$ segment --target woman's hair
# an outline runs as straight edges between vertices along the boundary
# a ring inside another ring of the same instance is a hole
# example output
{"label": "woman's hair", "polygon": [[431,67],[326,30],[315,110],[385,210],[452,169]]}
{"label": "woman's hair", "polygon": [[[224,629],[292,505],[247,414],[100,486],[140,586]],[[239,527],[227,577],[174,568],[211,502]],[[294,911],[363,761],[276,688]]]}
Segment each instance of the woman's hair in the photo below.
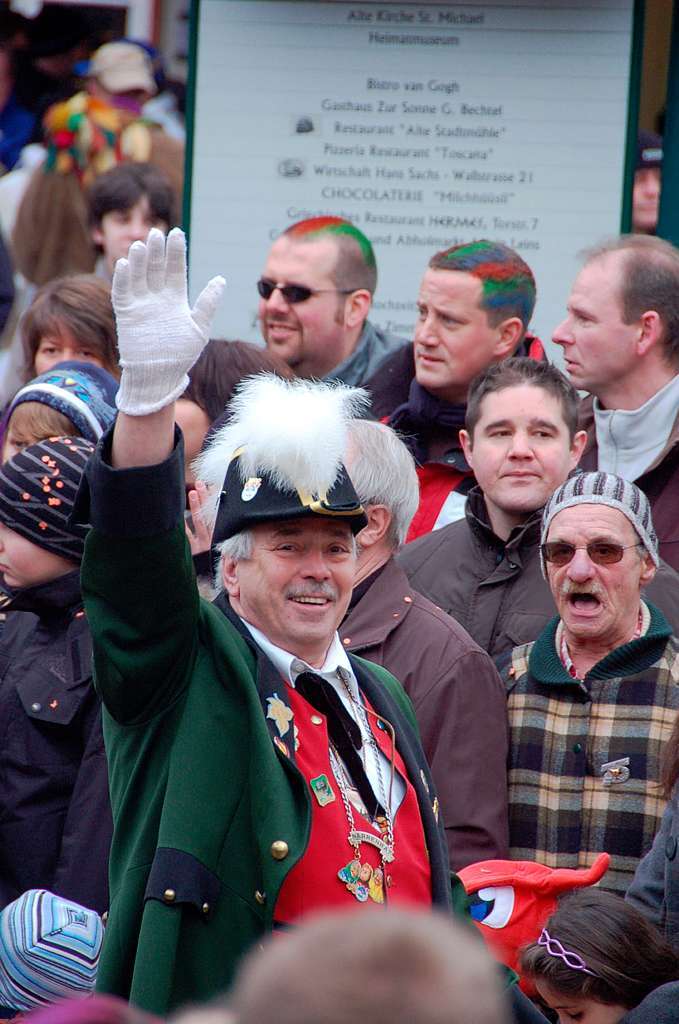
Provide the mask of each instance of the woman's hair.
{"label": "woman's hair", "polygon": [[224,413],[237,385],[246,377],[263,372],[272,372],[286,379],[291,379],[294,375],[286,363],[254,344],[241,341],[220,340],[210,340],[197,361],[189,372],[189,385],[180,398],[192,401],[202,409],[212,424]]}
{"label": "woman's hair", "polygon": [[3,439],[10,439],[16,447],[22,448],[54,436],[70,436],[77,432],[72,421],[57,410],[41,402],[25,402],[18,405],[11,414],[6,426]]}
{"label": "woman's hair", "polygon": [[33,302],[22,318],[20,327],[24,353],[26,382],[35,376],[35,357],[42,338],[51,335],[59,335],[66,327],[78,341],[92,350],[100,360],[103,367],[116,377],[120,376],[114,314],[111,301],[110,286],[103,280],[94,275],[84,274],[59,278],[51,281],[38,290]]}
{"label": "woman's hair", "polygon": [[565,995],[591,999],[606,1004],[619,1004],[628,1008],[634,1008],[652,991],[661,985],[679,978],[679,957],[659,932],[644,916],[621,897],[596,888],[587,888],[564,897],[545,925],[540,941],[524,948],[520,955],[520,971],[534,982],[544,981],[556,991]]}

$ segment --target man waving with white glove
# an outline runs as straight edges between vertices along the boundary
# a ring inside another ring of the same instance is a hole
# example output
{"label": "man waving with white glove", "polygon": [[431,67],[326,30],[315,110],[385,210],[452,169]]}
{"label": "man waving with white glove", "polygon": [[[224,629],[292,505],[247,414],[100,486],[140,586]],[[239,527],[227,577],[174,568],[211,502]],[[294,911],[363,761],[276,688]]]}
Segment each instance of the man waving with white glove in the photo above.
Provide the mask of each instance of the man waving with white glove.
{"label": "man waving with white glove", "polygon": [[199,599],[183,525],[184,492],[182,440],[174,425],[173,403],[185,388],[187,372],[208,340],[209,324],[224,286],[221,277],[209,282],[191,311],[187,302],[184,234],[151,232],[146,244],[136,242],[116,267],[113,288],[122,370],[117,421],[89,463],[80,509],[91,524],[82,571],[83,592],[93,640],[96,685],[102,697],[115,830],[110,863],[111,907],[97,985],[161,1016],[186,1001],[209,998],[229,985],[242,954],[274,927],[294,925],[304,915],[333,907],[377,912],[388,905],[452,906],[447,852],[433,782],[420,745],[410,703],[397,682],[383,669],[346,653],[336,634],[351,597],[355,567],[355,535],[367,522],[343,464],[348,421],[363,405],[362,391],[262,375],[246,381],[198,470],[212,496],[213,541],[220,594],[212,605]]}

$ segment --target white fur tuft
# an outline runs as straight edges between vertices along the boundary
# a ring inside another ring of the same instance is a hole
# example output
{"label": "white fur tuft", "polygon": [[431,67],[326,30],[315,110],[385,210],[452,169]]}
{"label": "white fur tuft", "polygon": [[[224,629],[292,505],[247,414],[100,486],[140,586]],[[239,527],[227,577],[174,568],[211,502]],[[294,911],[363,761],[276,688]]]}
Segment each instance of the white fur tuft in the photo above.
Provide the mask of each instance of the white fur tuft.
{"label": "white fur tuft", "polygon": [[366,391],[339,384],[321,383],[304,380],[286,381],[273,374],[259,374],[243,381],[230,404],[232,417],[214,436],[206,450],[193,463],[195,475],[207,485],[211,497],[202,512],[207,523],[214,521],[227,466],[237,449],[246,447],[239,461],[242,480],[265,474],[279,490],[302,490],[316,496],[329,490],[337,479],[346,453],[348,421],[364,412],[368,403]]}

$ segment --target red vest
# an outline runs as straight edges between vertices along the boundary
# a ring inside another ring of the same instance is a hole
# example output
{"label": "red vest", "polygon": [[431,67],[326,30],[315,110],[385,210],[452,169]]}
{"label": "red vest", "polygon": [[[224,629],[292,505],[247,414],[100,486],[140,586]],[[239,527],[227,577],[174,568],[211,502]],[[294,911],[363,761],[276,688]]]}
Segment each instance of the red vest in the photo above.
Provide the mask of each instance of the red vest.
{"label": "red vest", "polygon": [[[292,688],[287,686],[287,695],[298,731],[299,746],[295,755],[297,766],[308,783],[324,775],[336,799],[321,806],[313,787],[309,786],[312,812],[310,838],[304,855],[288,874],[281,888],[275,909],[274,922],[287,925],[312,912],[327,909],[354,909],[359,905],[368,910],[382,907],[369,894],[379,894],[378,877],[365,880],[358,893],[366,898],[359,901],[338,876],[338,871],[348,869],[356,854],[348,841],[349,824],[339,788],[330,763],[326,719]],[[432,899],[430,867],[416,793],[408,780],[402,759],[396,751],[394,765],[406,785],[406,792],[394,820],[394,861],[386,865],[387,878],[381,887],[385,902],[391,905],[431,905]],[[370,865],[372,871],[381,870],[380,850],[364,841],[360,846],[360,863]],[[375,719],[369,716],[370,726],[379,747],[389,760],[391,754],[391,740],[388,732],[376,726]],[[352,806],[355,829],[378,834],[370,823]],[[388,791],[390,769],[383,767],[384,784]]]}

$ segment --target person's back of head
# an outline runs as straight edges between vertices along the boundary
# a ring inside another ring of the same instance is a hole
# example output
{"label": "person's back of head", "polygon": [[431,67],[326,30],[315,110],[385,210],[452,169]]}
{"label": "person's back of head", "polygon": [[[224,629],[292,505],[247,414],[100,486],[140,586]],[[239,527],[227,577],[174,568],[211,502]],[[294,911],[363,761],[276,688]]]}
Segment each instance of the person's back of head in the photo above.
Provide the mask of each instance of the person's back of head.
{"label": "person's back of head", "polygon": [[329,915],[302,925],[283,940],[274,938],[263,951],[249,956],[235,985],[231,1005],[239,1024],[260,1024],[269,1017],[274,1006],[277,1024],[353,1024],[361,1019],[379,1024],[504,1024],[508,1018],[503,1005],[499,971],[473,932],[440,915],[390,910],[382,913]]}
{"label": "person's back of head", "polygon": [[347,455],[347,466],[351,480],[368,517],[368,525],[358,537],[359,547],[363,546],[366,539],[366,532],[376,528],[377,524],[372,522],[371,509],[381,505],[389,514],[389,524],[385,533],[379,536],[391,552],[398,550],[404,543],[411,522],[419,504],[419,487],[414,459],[403,442],[390,427],[373,421],[356,419],[350,422],[348,429],[349,448]]}

